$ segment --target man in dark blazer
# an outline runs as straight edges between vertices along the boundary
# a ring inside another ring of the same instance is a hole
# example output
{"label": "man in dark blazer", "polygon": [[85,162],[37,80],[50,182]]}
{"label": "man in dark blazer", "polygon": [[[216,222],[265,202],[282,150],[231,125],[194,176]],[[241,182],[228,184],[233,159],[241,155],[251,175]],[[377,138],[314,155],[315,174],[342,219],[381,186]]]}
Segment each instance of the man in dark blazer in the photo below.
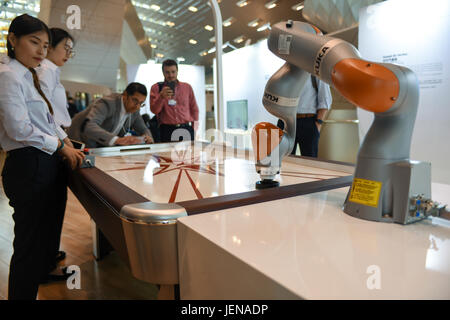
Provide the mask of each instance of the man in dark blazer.
{"label": "man in dark blazer", "polygon": [[70,138],[85,143],[86,147],[90,148],[119,145],[126,145],[148,143],[153,143],[153,139],[150,131],[146,126],[139,112],[140,107],[144,106],[147,94],[147,90],[145,86],[139,83],[130,83],[122,94],[112,94],[95,101],[87,108],[83,111],[77,114],[72,120],[72,124],[67,133]]}

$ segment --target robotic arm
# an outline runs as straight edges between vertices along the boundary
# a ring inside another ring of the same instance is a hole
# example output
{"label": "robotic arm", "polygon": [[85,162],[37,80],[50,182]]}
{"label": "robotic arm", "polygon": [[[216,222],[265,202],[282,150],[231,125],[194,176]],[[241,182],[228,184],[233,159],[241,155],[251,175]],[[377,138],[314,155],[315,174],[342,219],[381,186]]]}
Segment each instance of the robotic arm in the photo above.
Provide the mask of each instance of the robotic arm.
{"label": "robotic arm", "polygon": [[424,218],[427,214],[422,201],[431,197],[431,164],[409,160],[412,134],[418,106],[419,92],[418,81],[414,73],[406,67],[390,64],[370,62],[363,60],[355,47],[344,40],[319,35],[318,29],[306,23],[289,21],[273,25],[268,41],[269,50],[286,62],[269,80],[265,88],[263,103],[266,110],[285,122],[285,132],[269,123],[258,123],[251,134],[256,156],[256,169],[263,180],[257,183],[257,188],[271,187],[278,184],[273,179],[280,170],[282,158],[291,152],[295,139],[296,125],[295,121],[299,95],[309,75],[313,74],[333,87],[352,103],[359,107],[374,113],[375,119],[359,150],[353,183],[344,206],[344,211],[350,215],[370,220],[403,223],[410,223]]}

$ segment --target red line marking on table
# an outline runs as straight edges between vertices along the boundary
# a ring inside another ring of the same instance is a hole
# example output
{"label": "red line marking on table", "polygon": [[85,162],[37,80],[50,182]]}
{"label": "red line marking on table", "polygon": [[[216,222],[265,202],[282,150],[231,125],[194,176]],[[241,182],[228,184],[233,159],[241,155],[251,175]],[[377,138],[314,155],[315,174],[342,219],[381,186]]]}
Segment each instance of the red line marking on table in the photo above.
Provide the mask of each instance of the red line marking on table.
{"label": "red line marking on table", "polygon": [[180,170],[175,184],[170,197],[169,202],[169,203],[173,203],[175,201],[179,185],[181,177],[182,171],[183,170]]}
{"label": "red line marking on table", "polygon": [[193,180],[187,170],[183,170],[186,174],[191,184],[192,188],[193,188],[195,193],[196,193],[198,199],[203,199],[203,196],[202,195],[196,186]]}
{"label": "red line marking on table", "polygon": [[160,165],[161,169],[161,170],[158,171],[153,173],[154,176],[164,172],[166,172],[167,169],[171,167],[170,166],[169,164],[162,164]]}
{"label": "red line marking on table", "polygon": [[139,170],[147,168],[145,167],[147,166],[143,166],[141,167],[131,167],[118,169],[108,170],[104,171],[107,172],[113,172],[120,171],[135,170]]}

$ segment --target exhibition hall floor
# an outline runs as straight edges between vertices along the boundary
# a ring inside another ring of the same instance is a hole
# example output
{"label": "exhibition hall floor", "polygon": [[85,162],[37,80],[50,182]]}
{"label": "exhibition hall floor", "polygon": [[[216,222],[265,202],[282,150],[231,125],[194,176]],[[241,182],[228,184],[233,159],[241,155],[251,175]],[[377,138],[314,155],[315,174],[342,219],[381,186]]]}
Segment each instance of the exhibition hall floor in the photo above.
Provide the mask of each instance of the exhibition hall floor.
{"label": "exhibition hall floor", "polygon": [[[65,281],[51,283],[39,286],[38,300],[115,300],[156,299],[158,291],[157,287],[134,278],[125,264],[121,260],[115,252],[113,252],[100,261],[96,261],[92,254],[92,239],[90,217],[69,189],[67,207],[61,241],[61,249],[67,253],[66,259],[60,263],[61,266],[78,265],[81,270],[81,289],[68,289]],[[9,264],[13,251],[12,242],[14,238],[14,222],[12,218],[13,209],[9,205],[0,180],[0,300],[7,299]]]}

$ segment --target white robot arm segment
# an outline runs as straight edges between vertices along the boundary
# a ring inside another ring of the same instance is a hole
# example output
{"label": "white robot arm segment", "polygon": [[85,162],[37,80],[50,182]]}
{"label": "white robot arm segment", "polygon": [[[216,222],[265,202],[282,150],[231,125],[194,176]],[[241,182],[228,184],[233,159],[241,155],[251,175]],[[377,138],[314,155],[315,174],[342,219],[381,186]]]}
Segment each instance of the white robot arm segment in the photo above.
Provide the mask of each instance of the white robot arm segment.
{"label": "white robot arm segment", "polygon": [[[256,163],[256,168],[261,174],[262,179],[273,179],[274,174],[279,170],[281,159],[291,151],[295,137],[295,120],[296,106],[291,102],[298,98],[306,79],[312,74],[332,86],[352,103],[375,114],[375,119],[362,144],[358,156],[353,184],[346,201],[344,211],[351,215],[371,220],[405,223],[420,220],[424,216],[410,213],[409,200],[418,195],[431,196],[431,170],[429,164],[409,161],[411,139],[418,106],[418,82],[414,73],[403,66],[365,61],[361,58],[357,49],[346,41],[316,34],[317,29],[306,23],[289,21],[273,25],[268,41],[269,50],[287,62],[267,83],[263,100],[265,109],[286,123],[286,128],[279,143],[279,148],[267,148],[268,153],[264,163],[260,156]],[[363,196],[366,187],[372,183],[377,189],[367,200]],[[271,149],[279,154],[270,154]],[[278,161],[267,161],[273,159],[278,157]]]}

